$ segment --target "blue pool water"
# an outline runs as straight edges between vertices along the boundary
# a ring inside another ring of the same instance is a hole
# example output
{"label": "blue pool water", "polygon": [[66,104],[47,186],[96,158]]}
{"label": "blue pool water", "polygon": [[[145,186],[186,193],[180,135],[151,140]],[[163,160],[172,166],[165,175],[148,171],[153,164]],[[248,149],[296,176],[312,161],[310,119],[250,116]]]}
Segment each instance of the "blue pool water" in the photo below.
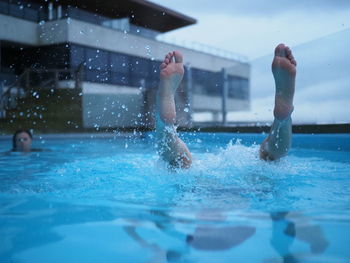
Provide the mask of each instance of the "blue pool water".
{"label": "blue pool water", "polygon": [[133,135],[97,138],[93,135],[82,137],[36,137],[34,146],[48,151],[26,154],[4,152],[11,147],[9,140],[0,139],[0,174],[0,262],[51,262],[258,262],[267,263],[350,262],[350,135],[294,135],[293,147],[288,156],[277,162],[265,162],[258,159],[257,151],[264,135],[258,134],[182,134],[195,158],[192,169],[175,172],[168,171],[158,159],[153,146],[153,133],[142,136]]}

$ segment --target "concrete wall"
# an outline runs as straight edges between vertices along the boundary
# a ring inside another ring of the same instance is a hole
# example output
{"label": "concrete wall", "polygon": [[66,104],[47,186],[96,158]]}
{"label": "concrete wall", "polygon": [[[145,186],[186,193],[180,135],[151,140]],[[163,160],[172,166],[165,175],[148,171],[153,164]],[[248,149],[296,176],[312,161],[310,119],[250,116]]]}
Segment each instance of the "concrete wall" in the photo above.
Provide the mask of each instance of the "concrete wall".
{"label": "concrete wall", "polygon": [[[193,101],[192,106],[194,111],[210,111],[217,112],[222,110],[222,98],[220,97],[216,97],[205,95],[201,95],[195,94],[191,97],[193,97]],[[236,111],[247,110],[251,107],[249,101],[244,100],[232,99],[228,98],[227,101],[227,111]]]}
{"label": "concrete wall", "polygon": [[118,86],[86,82],[82,82],[82,104],[83,124],[84,128],[111,127],[139,127],[142,121],[143,111],[143,95],[140,89]]}
{"label": "concrete wall", "polygon": [[20,43],[31,45],[38,45],[38,24],[25,20],[17,18],[10,16],[0,14],[0,40],[2,40]]}

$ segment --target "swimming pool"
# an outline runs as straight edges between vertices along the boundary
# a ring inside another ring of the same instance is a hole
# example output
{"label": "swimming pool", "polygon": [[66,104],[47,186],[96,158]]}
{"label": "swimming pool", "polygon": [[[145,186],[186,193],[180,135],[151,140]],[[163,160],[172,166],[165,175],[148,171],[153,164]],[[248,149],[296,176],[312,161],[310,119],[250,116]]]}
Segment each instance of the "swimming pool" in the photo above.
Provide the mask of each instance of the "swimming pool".
{"label": "swimming pool", "polygon": [[[271,163],[263,162],[257,158],[258,145],[265,136],[260,134],[225,134],[191,133],[181,134],[193,153],[194,161],[192,169],[175,172],[168,171],[158,159],[153,147],[153,133],[144,136],[132,135],[101,138],[95,136],[55,138],[51,136],[35,137],[34,147],[50,150],[29,154],[9,153],[0,155],[0,262],[215,262],[350,262],[350,135],[294,135],[290,155],[280,161]],[[0,139],[0,149],[10,149],[10,141]]]}

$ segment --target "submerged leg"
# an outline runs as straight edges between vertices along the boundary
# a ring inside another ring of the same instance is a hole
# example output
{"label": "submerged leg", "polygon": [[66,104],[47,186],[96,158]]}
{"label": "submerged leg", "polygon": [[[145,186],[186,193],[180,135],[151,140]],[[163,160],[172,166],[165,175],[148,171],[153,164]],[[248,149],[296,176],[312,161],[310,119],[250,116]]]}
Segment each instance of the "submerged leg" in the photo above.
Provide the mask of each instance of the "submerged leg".
{"label": "submerged leg", "polygon": [[161,66],[160,79],[160,85],[157,97],[156,135],[159,155],[173,167],[189,168],[192,162],[192,156],[185,143],[179,138],[174,125],[176,120],[175,99],[175,93],[182,79],[184,72],[182,54],[178,51],[174,51],[167,54]]}
{"label": "submerged leg", "polygon": [[295,87],[296,66],[296,62],[289,47],[288,47],[283,44],[279,44],[275,50],[275,55],[272,64],[272,70],[275,81],[276,88],[274,114],[274,121],[268,136],[261,145],[260,150],[260,158],[264,160],[276,160],[286,155],[291,146],[292,130],[292,123],[291,116],[293,109],[293,99]]}

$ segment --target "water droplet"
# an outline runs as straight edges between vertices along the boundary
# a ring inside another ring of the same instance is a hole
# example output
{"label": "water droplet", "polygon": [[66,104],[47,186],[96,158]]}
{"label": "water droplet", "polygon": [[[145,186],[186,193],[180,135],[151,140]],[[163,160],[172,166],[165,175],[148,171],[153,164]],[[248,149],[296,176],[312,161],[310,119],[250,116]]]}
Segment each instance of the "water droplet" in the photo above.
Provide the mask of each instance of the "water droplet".
{"label": "water droplet", "polygon": [[187,107],[185,107],[184,110],[184,112],[189,112],[189,108]]}

